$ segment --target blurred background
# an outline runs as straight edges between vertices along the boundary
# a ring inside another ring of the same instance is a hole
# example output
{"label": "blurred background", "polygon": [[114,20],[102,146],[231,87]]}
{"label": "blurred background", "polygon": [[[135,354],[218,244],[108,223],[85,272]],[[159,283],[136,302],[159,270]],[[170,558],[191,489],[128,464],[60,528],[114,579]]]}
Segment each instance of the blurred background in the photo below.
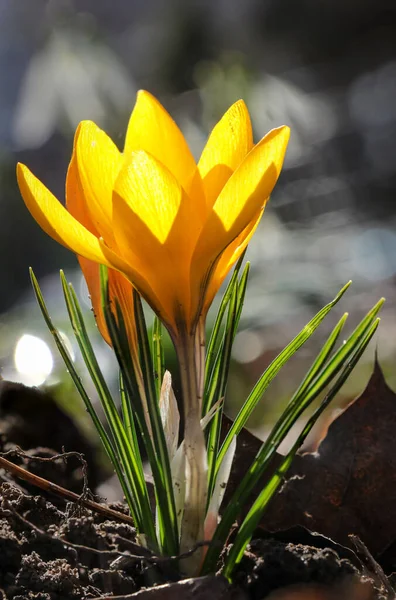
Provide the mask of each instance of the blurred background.
{"label": "blurred background", "polygon": [[[179,124],[197,158],[213,124],[234,101],[243,97],[250,111],[257,142],[273,126],[290,124],[292,135],[283,171],[249,252],[252,268],[247,300],[235,350],[228,405],[231,414],[275,355],[350,278],[354,285],[312,339],[303,347],[269,389],[252,425],[264,430],[296,387],[320,345],[342,312],[350,311],[349,332],[381,295],[387,298],[379,333],[339,399],[342,405],[363,390],[371,372],[376,344],[389,384],[395,388],[396,328],[396,3],[390,0],[136,0],[0,0],[0,365],[2,377],[50,389],[70,413],[80,406],[37,308],[30,285],[28,267],[32,266],[43,288],[53,320],[69,340],[71,352],[81,367],[64,308],[58,273],[61,267],[75,284],[88,313],[90,304],[73,255],[46,236],[27,212],[15,183],[15,162],[24,161],[62,202],[64,198],[64,182],[76,126],[81,119],[95,120],[122,147],[125,129],[139,87],[155,94]],[[109,379],[116,375],[111,354],[96,334],[97,348]],[[96,329],[89,314],[93,336]]]}

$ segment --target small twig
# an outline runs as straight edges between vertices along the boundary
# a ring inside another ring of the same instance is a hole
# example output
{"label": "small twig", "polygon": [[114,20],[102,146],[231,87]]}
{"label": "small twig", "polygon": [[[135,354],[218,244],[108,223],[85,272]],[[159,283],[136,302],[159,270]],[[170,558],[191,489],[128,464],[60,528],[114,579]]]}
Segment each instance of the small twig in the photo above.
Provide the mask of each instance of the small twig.
{"label": "small twig", "polygon": [[357,553],[362,556],[361,561],[371,573],[375,575],[380,583],[384,591],[385,591],[389,594],[389,598],[395,598],[395,591],[389,582],[388,578],[381,567],[374,558],[366,546],[360,538],[357,535],[351,534],[347,537],[349,537],[355,546]]}
{"label": "small twig", "polygon": [[65,451],[62,446],[62,453],[52,455],[47,457],[43,456],[32,455],[24,451],[18,446],[5,452],[0,453],[0,457],[16,456],[29,461],[46,462],[54,462],[60,458],[66,465],[67,459],[72,457],[76,458],[81,462],[83,481],[83,490],[79,498],[86,498],[90,495],[93,496],[88,486],[88,465],[82,453],[75,451]]}
{"label": "small twig", "polygon": [[4,456],[0,456],[0,467],[11,473],[15,476],[29,483],[46,491],[62,497],[73,502],[79,503],[95,512],[112,519],[125,522],[134,527],[133,519],[129,516],[104,506],[92,500],[89,500],[56,484],[29,472],[8,460]]}

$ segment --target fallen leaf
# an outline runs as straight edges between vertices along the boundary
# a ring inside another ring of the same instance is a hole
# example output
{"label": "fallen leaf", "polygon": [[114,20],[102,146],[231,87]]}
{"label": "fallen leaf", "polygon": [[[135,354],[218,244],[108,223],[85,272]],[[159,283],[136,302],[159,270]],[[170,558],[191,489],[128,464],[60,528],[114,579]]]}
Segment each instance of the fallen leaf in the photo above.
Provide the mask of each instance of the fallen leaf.
{"label": "fallen leaf", "polygon": [[396,540],[396,395],[387,385],[380,367],[376,362],[372,376],[364,392],[330,425],[327,435],[320,445],[317,453],[297,456],[289,472],[290,477],[279,492],[272,500],[262,520],[262,526],[268,531],[277,531],[300,525],[329,537],[339,543],[351,546],[348,534],[356,534],[377,558]]}

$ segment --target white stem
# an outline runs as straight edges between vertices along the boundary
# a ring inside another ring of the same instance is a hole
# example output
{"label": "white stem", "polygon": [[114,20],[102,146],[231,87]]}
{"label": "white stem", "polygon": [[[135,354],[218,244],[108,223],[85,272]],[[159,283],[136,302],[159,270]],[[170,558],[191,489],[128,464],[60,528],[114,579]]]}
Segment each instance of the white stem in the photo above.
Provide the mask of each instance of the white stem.
{"label": "white stem", "polygon": [[[186,336],[181,340],[179,339],[176,345],[180,368],[184,413],[184,437],[186,460],[186,497],[181,529],[181,552],[185,552],[194,547],[196,543],[203,540],[207,493],[207,461],[205,440],[200,423],[202,398],[198,386],[198,378],[199,370],[197,370],[195,337]],[[201,562],[202,552],[198,550],[190,557],[182,561],[182,569],[189,575],[197,575]]]}

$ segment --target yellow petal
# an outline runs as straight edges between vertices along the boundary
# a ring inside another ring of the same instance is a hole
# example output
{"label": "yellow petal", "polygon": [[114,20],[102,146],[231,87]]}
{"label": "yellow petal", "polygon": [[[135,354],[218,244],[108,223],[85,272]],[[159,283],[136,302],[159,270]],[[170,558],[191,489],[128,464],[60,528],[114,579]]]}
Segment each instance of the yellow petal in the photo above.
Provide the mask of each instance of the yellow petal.
{"label": "yellow petal", "polygon": [[113,304],[114,308],[114,312],[116,315],[116,306],[115,301],[118,300],[122,313],[125,325],[133,362],[137,365],[138,359],[138,350],[137,337],[134,314],[133,288],[130,282],[120,273],[112,269],[109,269],[108,274],[110,300]]}
{"label": "yellow petal", "polygon": [[281,127],[271,131],[254,147],[228,181],[222,190],[203,228],[195,251],[193,269],[200,273],[206,264],[208,268],[220,255],[223,251],[249,224],[264,206],[274,187],[281,170],[289,136],[289,127]]}
{"label": "yellow petal", "polygon": [[76,136],[75,149],[79,175],[88,212],[96,229],[110,247],[115,248],[115,244],[112,226],[112,191],[123,160],[122,155],[109,137],[91,121],[83,121]]}
{"label": "yellow petal", "polygon": [[141,295],[156,312],[165,323],[171,323],[172,317],[168,314],[160,296],[157,296],[154,290],[151,286],[152,281],[149,276],[145,271],[137,257],[133,263],[129,264],[121,257],[117,255],[109,248],[106,245],[102,237],[99,241],[103,253],[107,258],[108,262],[111,262],[113,268],[124,274],[127,279],[131,282]]}
{"label": "yellow petal", "polygon": [[158,101],[150,93],[140,90],[137,96],[137,100],[128,125],[124,151],[126,155],[138,150],[143,150],[149,153],[162,163],[173,175],[191,197],[196,197],[198,202],[204,202],[202,184],[195,161],[182,133],[174,121]]}
{"label": "yellow petal", "polygon": [[191,256],[202,226],[196,206],[170,172],[157,160],[145,152],[140,151],[132,153],[129,163],[123,167],[116,181],[113,198],[113,221],[120,253],[127,262],[135,266],[150,284],[156,296],[166,308],[168,314],[174,314],[180,303],[187,316],[190,302],[189,291],[189,272]]}
{"label": "yellow petal", "polygon": [[215,266],[211,275],[209,283],[205,293],[205,298],[202,312],[205,316],[209,308],[228,273],[247,247],[261,219],[264,209],[261,209],[258,214],[230,245],[224,250]]}
{"label": "yellow petal", "polygon": [[106,343],[111,346],[111,342],[101,304],[100,278],[99,273],[99,264],[78,255],[78,260],[85,279],[87,284],[88,289],[94,315],[99,330]]}
{"label": "yellow petal", "polygon": [[198,164],[198,168],[202,179],[207,203],[211,208],[228,179],[241,163],[253,146],[252,128],[248,111],[244,102],[241,100],[233,104],[214,128],[205,146]]}
{"label": "yellow petal", "polygon": [[[181,242],[184,249],[192,247],[200,231],[201,226],[198,212],[174,176],[158,161],[153,156],[142,151],[132,153],[129,161],[122,169],[114,187],[115,192],[124,199],[138,219],[137,227],[144,225],[160,244],[169,247],[172,242]],[[135,234],[132,246],[144,242],[145,238]],[[174,250],[180,251],[180,247]]]}
{"label": "yellow petal", "polygon": [[66,207],[69,213],[89,231],[97,237],[99,237],[99,233],[95,227],[87,207],[85,197],[80,178],[78,169],[76,153],[76,143],[81,129],[79,126],[75,135],[72,157],[68,169],[66,179]]}
{"label": "yellow petal", "polygon": [[[108,272],[109,294],[111,305],[116,316],[116,306],[115,301],[118,300],[123,316],[125,324],[132,357],[137,360],[138,347],[137,346],[137,338],[134,315],[133,296],[133,288],[130,282],[120,273],[110,268]],[[104,340],[111,346],[111,342],[102,308],[99,270],[100,268],[98,264],[79,256],[78,260],[88,287],[90,297],[94,315],[98,328]]]}
{"label": "yellow petal", "polygon": [[216,201],[213,208],[214,224],[216,229],[219,220],[225,234],[229,237],[230,241],[249,223],[258,210],[263,207],[274,187],[279,176],[283,163],[290,132],[289,127],[281,127],[271,131],[255,146],[229,180]]}
{"label": "yellow petal", "polygon": [[[66,179],[66,206],[69,212],[74,217],[92,233],[97,237],[99,236],[87,209],[78,169],[76,155],[76,145],[81,129],[79,127],[76,133],[73,152]],[[122,274],[110,268],[108,271],[110,300],[115,307],[115,298],[117,298],[123,314],[132,355],[137,357],[137,341],[133,305],[132,285]],[[102,308],[99,269],[99,264],[78,255],[79,263],[88,287],[90,297],[94,314],[99,331],[106,342],[111,346],[111,342]]]}
{"label": "yellow petal", "polygon": [[[200,298],[201,305],[191,307],[192,314],[202,311],[208,307],[208,303],[203,296],[206,292],[209,300],[213,294],[216,284],[210,284],[212,270],[216,268],[216,264],[227,247],[235,241],[236,245],[241,244],[237,239],[240,234],[242,239],[244,230],[249,231],[249,226],[253,226],[266,203],[279,175],[283,162],[289,136],[289,128],[282,127],[272,131],[254,147],[228,181],[219,196],[203,228],[195,249],[191,265],[191,295],[193,299]],[[225,263],[229,259],[224,258]]]}
{"label": "yellow petal", "polygon": [[103,254],[98,238],[89,231],[75,219],[53,195],[31,172],[27,167],[19,163],[17,167],[17,177],[20,190],[25,203],[32,215],[45,232],[58,242],[77,253],[91,260],[111,266],[110,262]]}

